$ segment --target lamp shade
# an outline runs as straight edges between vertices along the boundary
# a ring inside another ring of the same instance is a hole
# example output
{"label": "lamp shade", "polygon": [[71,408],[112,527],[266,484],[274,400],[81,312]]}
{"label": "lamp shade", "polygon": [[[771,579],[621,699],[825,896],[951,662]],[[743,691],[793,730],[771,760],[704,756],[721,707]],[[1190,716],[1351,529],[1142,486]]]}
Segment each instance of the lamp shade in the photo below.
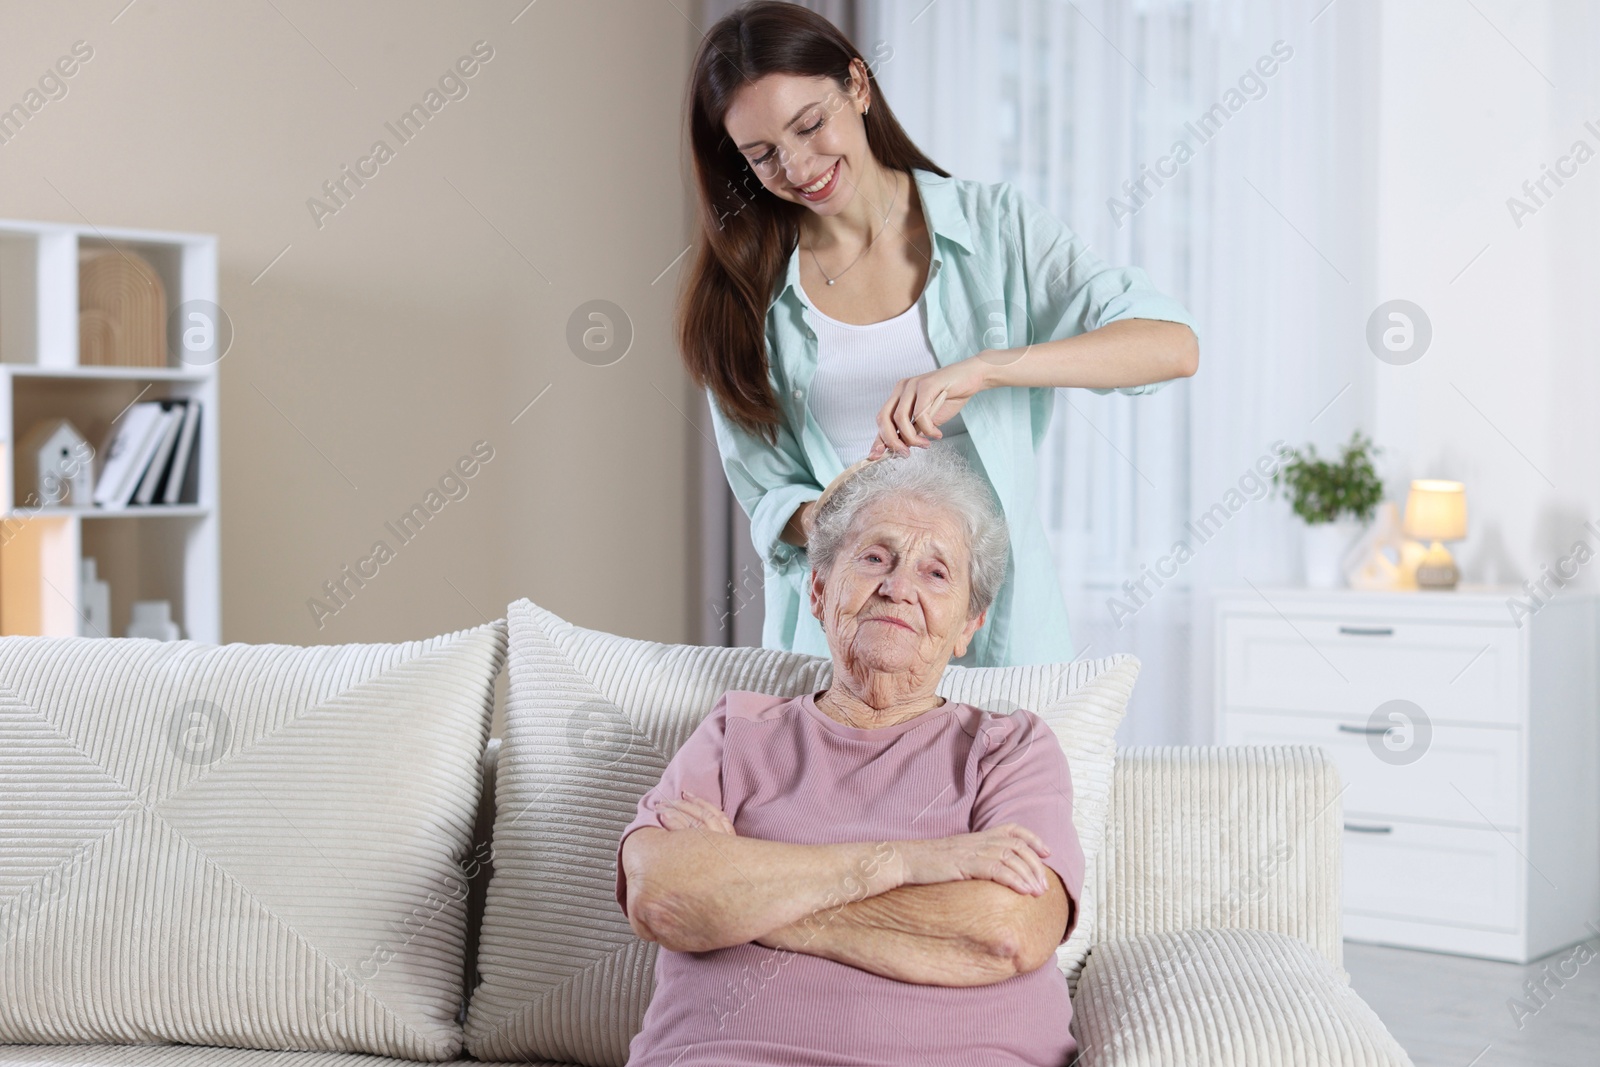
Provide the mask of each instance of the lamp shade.
{"label": "lamp shade", "polygon": [[1460,540],[1467,535],[1467,519],[1464,486],[1461,482],[1435,479],[1419,479],[1411,482],[1404,520],[1404,532],[1409,536],[1428,541]]}

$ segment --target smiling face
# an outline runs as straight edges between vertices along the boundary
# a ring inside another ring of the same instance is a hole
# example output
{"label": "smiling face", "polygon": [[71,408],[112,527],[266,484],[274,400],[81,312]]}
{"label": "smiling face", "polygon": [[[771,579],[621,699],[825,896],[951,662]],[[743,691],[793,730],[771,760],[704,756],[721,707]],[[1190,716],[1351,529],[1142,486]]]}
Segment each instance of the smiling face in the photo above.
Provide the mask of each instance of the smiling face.
{"label": "smiling face", "polygon": [[863,507],[845,536],[827,576],[811,574],[810,604],[828,639],[836,669],[858,680],[871,675],[904,675],[910,688],[934,684],[952,657],[964,654],[972,635],[983,624],[984,614],[969,618],[969,559],[965,534],[955,513],[919,498],[881,497]]}
{"label": "smiling face", "polygon": [[854,60],[849,92],[842,91],[830,77],[769,74],[739,89],[724,119],[725,131],[765,187],[775,195],[825,215],[842,212],[852,200],[857,185],[878,167],[868,147],[862,109],[870,104],[864,63]]}

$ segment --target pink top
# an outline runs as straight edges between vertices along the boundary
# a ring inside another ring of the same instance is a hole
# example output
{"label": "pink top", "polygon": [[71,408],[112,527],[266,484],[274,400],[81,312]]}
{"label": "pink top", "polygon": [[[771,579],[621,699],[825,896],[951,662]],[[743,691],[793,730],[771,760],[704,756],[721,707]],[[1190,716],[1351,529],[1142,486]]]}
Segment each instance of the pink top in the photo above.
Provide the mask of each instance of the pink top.
{"label": "pink top", "polygon": [[[1073,905],[1063,941],[1076,923],[1085,862],[1071,818],[1071,784],[1067,760],[1052,730],[1032,711],[1001,715],[952,701],[888,728],[864,729],[837,723],[816,707],[815,693],[789,698],[733,690],[725,694],[671,760],[659,783],[645,794],[620,841],[642,826],[660,826],[657,804],[686,790],[721,806],[740,835],[794,843],[928,839],[973,832],[1013,821],[1039,834],[1051,851],[1042,861],[1059,875]],[[863,1067],[1018,1064],[1059,1067],[1072,1061],[1077,1045],[1069,1031],[1072,1010],[1065,977],[1054,963],[985,987],[949,987],[907,983],[804,953],[783,953],[753,942],[698,954],[659,950],[654,995],[630,1050],[629,1067],[820,1065]],[[617,900],[626,913],[626,885],[618,843]]]}

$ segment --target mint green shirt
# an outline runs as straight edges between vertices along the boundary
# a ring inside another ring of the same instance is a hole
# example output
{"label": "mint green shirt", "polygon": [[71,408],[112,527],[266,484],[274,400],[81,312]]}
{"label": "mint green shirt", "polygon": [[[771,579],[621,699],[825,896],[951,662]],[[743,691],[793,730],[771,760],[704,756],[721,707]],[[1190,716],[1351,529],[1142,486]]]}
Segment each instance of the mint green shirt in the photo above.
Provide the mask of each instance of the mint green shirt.
{"label": "mint green shirt", "polygon": [[[1195,325],[1182,304],[1156,290],[1140,267],[1109,268],[1060,220],[1008,182],[984,183],[913,170],[932,245],[931,268],[921,297],[931,346],[940,367],[992,350],[1067,338],[1122,319],[1157,319]],[[769,376],[783,416],[773,445],[726,419],[713,397],[710,407],[723,466],[733,492],[750,518],[753,543],[764,562],[764,646],[827,656],[830,648],[805,594],[810,567],[804,550],[781,541],[781,532],[798,506],[815,498],[845,468],[806,403],[818,359],[813,307],[801,286],[797,248],[789,260],[785,282],[766,312]],[[1036,452],[1046,432],[1055,399],[1050,387],[1004,387],[981,391],[961,409],[972,449],[1009,522],[1011,553],[1003,586],[960,664],[989,667],[1071,661],[1073,648],[1060,581],[1036,506]],[[1114,390],[1129,394],[1153,393],[1165,382]]]}

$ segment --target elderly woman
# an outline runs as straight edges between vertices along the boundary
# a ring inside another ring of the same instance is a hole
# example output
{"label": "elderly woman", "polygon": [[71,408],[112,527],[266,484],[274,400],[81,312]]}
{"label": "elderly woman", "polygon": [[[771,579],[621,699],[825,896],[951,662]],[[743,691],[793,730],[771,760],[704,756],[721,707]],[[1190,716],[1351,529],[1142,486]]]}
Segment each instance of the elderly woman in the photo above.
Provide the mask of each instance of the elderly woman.
{"label": "elderly woman", "polygon": [[660,944],[655,994],[630,1050],[629,1067],[715,1065],[1065,1065],[1076,1051],[1066,982],[1052,955],[1075,925],[1085,861],[1071,819],[1071,786],[1066,758],[1051,730],[1030,710],[1000,715],[935,694],[944,668],[979,628],[1007,567],[1008,533],[986,482],[953,450],[937,448],[903,457],[891,454],[859,471],[819,510],[810,545],[809,601],[832,650],[833,680],[825,691],[790,697],[728,691],[671,760],[659,784],[646,793],[619,843],[616,896],[637,935]]}

